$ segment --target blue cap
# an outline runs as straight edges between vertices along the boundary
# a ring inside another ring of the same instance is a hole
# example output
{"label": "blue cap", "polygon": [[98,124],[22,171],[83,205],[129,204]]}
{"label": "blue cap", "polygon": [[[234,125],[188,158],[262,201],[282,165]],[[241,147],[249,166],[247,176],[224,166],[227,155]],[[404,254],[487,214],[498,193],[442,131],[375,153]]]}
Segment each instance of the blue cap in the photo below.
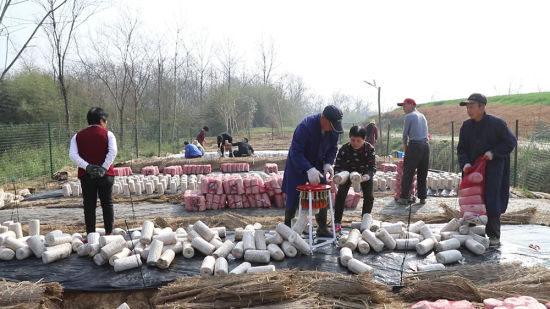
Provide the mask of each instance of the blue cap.
{"label": "blue cap", "polygon": [[336,133],[341,134],[343,133],[342,122],[343,113],[342,112],[339,108],[333,105],[329,105],[324,108],[322,115],[326,118],[326,119],[330,121],[332,129],[336,132]]}

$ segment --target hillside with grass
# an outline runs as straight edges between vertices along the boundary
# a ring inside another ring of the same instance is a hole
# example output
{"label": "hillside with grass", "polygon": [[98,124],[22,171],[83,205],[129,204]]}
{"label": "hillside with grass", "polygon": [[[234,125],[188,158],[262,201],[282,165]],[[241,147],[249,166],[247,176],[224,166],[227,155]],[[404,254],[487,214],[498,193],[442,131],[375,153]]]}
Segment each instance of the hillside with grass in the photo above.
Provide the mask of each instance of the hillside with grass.
{"label": "hillside with grass", "polygon": [[[550,128],[550,92],[542,92],[540,93],[518,94],[513,95],[488,97],[488,103],[486,109],[487,113],[497,116],[504,119],[512,131],[515,131],[515,124],[518,119],[518,129],[520,138],[527,139],[538,129],[545,128]],[[430,133],[442,135],[451,135],[451,122],[454,122],[454,131],[456,137],[464,120],[468,119],[465,107],[458,106],[460,102],[466,98],[432,102],[417,105],[418,110],[426,116]],[[384,114],[382,119],[384,131],[388,130],[386,125],[391,124],[391,130],[400,132],[402,128],[404,115],[402,109],[396,106],[396,110]]]}
{"label": "hillside with grass", "polygon": [[[518,94],[510,95],[496,96],[488,97],[488,104],[495,105],[518,106],[524,106],[526,105],[531,106],[546,105],[550,105],[550,92],[542,92],[538,93]],[[418,106],[426,107],[430,106],[451,105],[456,105],[467,98],[463,98],[459,99],[438,101],[421,104]]]}

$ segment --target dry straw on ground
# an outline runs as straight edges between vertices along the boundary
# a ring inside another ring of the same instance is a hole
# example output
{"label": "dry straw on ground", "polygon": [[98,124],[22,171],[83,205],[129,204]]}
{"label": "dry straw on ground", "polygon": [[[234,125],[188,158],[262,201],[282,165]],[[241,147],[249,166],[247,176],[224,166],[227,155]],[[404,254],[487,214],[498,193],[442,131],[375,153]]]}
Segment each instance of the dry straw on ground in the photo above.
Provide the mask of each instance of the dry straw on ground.
{"label": "dry straw on ground", "polygon": [[58,283],[44,283],[41,281],[34,283],[26,281],[16,283],[3,280],[0,283],[0,307],[5,308],[58,308],[58,305],[62,298],[63,290],[62,286]]}
{"label": "dry straw on ground", "polygon": [[324,272],[291,270],[283,270],[269,273],[236,275],[221,277],[195,277],[178,280],[161,289],[154,299],[157,308],[272,308],[276,305],[282,305],[286,308],[301,308],[305,306],[317,308],[332,308],[336,307],[351,308],[364,308],[370,304],[378,304],[392,302],[387,294],[388,290],[387,286],[376,282],[366,276],[349,276]]}
{"label": "dry straw on ground", "polygon": [[450,267],[444,270],[416,273],[408,277],[405,283],[406,287],[401,291],[400,295],[405,301],[434,300],[441,298],[452,300],[460,300],[465,299],[471,301],[479,302],[487,298],[503,298],[520,295],[526,295],[534,297],[542,303],[550,302],[550,270],[542,266],[524,267],[517,263],[507,264],[486,264]]}

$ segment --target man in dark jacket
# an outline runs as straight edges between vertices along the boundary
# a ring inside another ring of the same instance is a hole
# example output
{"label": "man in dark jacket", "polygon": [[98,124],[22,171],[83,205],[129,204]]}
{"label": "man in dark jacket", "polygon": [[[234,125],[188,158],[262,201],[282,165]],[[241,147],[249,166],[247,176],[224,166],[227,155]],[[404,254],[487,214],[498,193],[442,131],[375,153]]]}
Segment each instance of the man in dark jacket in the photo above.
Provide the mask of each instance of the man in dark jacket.
{"label": "man in dark jacket", "polygon": [[254,150],[250,144],[248,143],[248,139],[243,137],[243,141],[230,144],[233,146],[237,146],[239,150],[235,150],[233,153],[234,157],[246,157],[251,156],[254,154]]}
{"label": "man in dark jacket", "polygon": [[221,132],[217,137],[217,147],[218,147],[221,154],[221,157],[225,157],[224,156],[225,149],[228,144],[229,147],[229,156],[232,158],[233,154],[231,150],[232,136],[230,135],[226,132]]}
{"label": "man in dark jacket", "polygon": [[[335,173],[332,166],[337,152],[338,135],[343,132],[341,120],[343,116],[342,112],[337,106],[329,105],[321,113],[309,116],[304,119],[299,123],[294,132],[286,163],[282,186],[282,191],[287,195],[286,200],[285,224],[291,226],[291,221],[295,216],[299,201],[299,194],[295,188],[299,185],[303,185],[307,182],[313,185],[317,185],[321,183],[327,184],[326,174],[329,173],[331,178]],[[316,220],[318,225],[317,234],[318,237],[333,237],[327,227],[327,207],[321,209],[316,216]]]}
{"label": "man in dark jacket", "polygon": [[498,245],[500,241],[500,216],[506,211],[509,198],[510,154],[517,144],[516,138],[502,119],[488,114],[485,111],[487,100],[485,96],[475,92],[465,101],[461,102],[459,106],[466,106],[469,119],[463,122],[460,132],[459,142],[457,148],[458,161],[465,175],[469,173],[471,166],[477,158],[482,157],[487,161],[485,181],[485,198],[488,221],[486,225],[486,233],[489,237],[491,245]]}
{"label": "man in dark jacket", "polygon": [[[350,141],[342,146],[338,152],[334,168],[336,174],[343,171],[352,172],[358,172],[361,176],[360,186],[363,193],[363,201],[362,216],[366,213],[371,213],[374,201],[373,188],[373,176],[376,171],[375,160],[375,152],[374,148],[370,143],[366,142],[367,134],[366,129],[358,126],[353,126],[349,133]],[[344,209],[344,203],[350,187],[353,182],[348,178],[347,182],[339,184],[335,204],[335,231],[338,232],[341,230],[341,222]]]}
{"label": "man in dark jacket", "polygon": [[117,145],[115,135],[106,129],[107,125],[108,114],[102,108],[91,108],[87,114],[87,119],[89,126],[75,134],[70,142],[69,157],[78,167],[78,177],[81,181],[82,191],[84,206],[84,214],[87,233],[95,232],[96,214],[96,204],[98,196],[101,202],[105,230],[106,234],[110,234],[113,228],[114,218],[112,191],[115,173],[112,164],[117,156]]}

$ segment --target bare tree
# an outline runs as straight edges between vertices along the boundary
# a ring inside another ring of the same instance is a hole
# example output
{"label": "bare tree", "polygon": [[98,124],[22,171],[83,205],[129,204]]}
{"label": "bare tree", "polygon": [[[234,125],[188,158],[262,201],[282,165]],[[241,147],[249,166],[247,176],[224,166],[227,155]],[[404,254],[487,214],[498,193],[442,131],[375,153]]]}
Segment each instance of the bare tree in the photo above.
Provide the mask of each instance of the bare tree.
{"label": "bare tree", "polygon": [[[27,37],[23,45],[17,46],[10,36],[12,32],[10,26],[5,21],[8,11],[16,5],[27,2],[28,1],[18,1],[6,0],[0,2],[0,37],[5,37],[6,43],[6,49],[4,52],[4,65],[0,77],[0,82],[4,79],[6,75],[20,57],[34,37],[45,21],[51,14],[66,4],[67,0],[62,1],[57,5],[48,10],[36,24],[32,32]],[[10,60],[10,47],[11,46],[15,54]]]}
{"label": "bare tree", "polygon": [[136,158],[139,157],[138,136],[138,124],[139,120],[138,113],[138,109],[140,106],[143,95],[145,91],[151,75],[150,72],[153,66],[150,58],[145,47],[147,45],[143,43],[142,48],[131,49],[129,53],[128,61],[124,63],[125,70],[129,75],[130,87],[131,95],[134,107],[134,141],[136,154]]}
{"label": "bare tree", "polygon": [[[58,88],[64,103],[65,113],[65,119],[67,132],[70,132],[70,111],[68,93],[68,88],[65,77],[65,69],[67,53],[71,44],[74,39],[75,31],[78,27],[88,20],[95,12],[90,9],[92,3],[85,0],[71,0],[62,8],[56,12],[54,9],[59,5],[60,0],[48,0],[45,2],[40,2],[45,12],[50,12],[43,28],[47,35],[52,49],[52,68],[57,81]],[[67,0],[62,1],[67,3]]]}
{"label": "bare tree", "polygon": [[239,62],[239,58],[236,54],[236,49],[233,42],[231,40],[227,39],[221,51],[220,59],[220,63],[222,68],[223,73],[227,83],[227,89],[229,90],[231,87],[231,80],[236,73],[236,68]]}
{"label": "bare tree", "polygon": [[276,66],[275,62],[276,56],[275,48],[273,42],[271,41],[267,43],[262,40],[262,41],[259,45],[260,58],[259,65],[262,75],[262,80],[264,84],[269,84],[272,73]]}
{"label": "bare tree", "polygon": [[[85,60],[79,55],[82,63],[104,84],[115,104],[118,113],[120,129],[120,147],[123,148],[124,126],[124,114],[129,95],[132,89],[132,75],[128,63],[130,62],[131,52],[134,48],[134,38],[138,25],[138,20],[135,18],[122,18],[122,22],[116,27],[111,27],[109,33],[103,33],[96,39],[91,42],[91,47],[93,51],[95,60]],[[109,48],[114,46],[114,51]]]}
{"label": "bare tree", "polygon": [[205,81],[208,70],[211,65],[211,48],[208,43],[204,37],[194,43],[196,50],[196,59],[197,57],[196,65],[196,69],[197,77],[199,85],[199,102],[203,101],[205,89],[205,85],[206,81]]}

